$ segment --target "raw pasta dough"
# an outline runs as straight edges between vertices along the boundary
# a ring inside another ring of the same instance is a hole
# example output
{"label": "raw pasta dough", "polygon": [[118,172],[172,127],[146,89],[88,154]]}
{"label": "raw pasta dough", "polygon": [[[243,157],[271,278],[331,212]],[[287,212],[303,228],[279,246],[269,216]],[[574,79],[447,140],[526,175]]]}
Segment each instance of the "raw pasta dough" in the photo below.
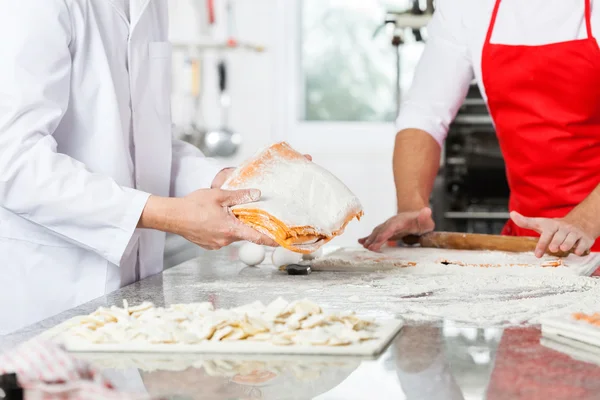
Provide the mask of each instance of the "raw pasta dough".
{"label": "raw pasta dough", "polygon": [[290,303],[280,298],[266,306],[259,302],[252,303],[238,308],[214,310],[211,303],[176,304],[168,308],[158,308],[147,302],[130,308],[125,300],[124,307],[100,308],[90,315],[74,319],[72,325],[64,334],[70,340],[79,340],[89,343],[101,343],[191,344],[209,341],[264,341],[279,345],[306,345],[339,346],[349,345],[376,338],[375,333],[377,326],[374,322],[358,318],[354,313],[336,314],[325,314],[318,305],[307,300],[301,300]]}
{"label": "raw pasta dough", "polygon": [[335,176],[323,168],[307,160],[304,156],[293,149],[287,143],[283,142],[272,145],[241,165],[223,185],[223,189],[231,190],[252,188],[261,190],[262,198],[259,202],[231,207],[233,213],[242,221],[275,240],[279,245],[293,251],[306,254],[314,252],[337,235],[342,234],[346,226],[352,219],[361,217],[363,213],[361,204],[354,194]]}

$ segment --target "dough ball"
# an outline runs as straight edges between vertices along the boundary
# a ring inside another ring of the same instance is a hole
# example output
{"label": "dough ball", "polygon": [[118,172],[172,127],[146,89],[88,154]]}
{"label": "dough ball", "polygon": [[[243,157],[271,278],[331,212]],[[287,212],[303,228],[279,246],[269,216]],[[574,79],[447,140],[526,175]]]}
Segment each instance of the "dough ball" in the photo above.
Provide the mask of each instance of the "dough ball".
{"label": "dough ball", "polygon": [[240,247],[238,254],[241,261],[247,265],[251,266],[255,266],[263,262],[265,258],[266,252],[263,246],[258,245],[250,242],[247,242]]}
{"label": "dough ball", "polygon": [[299,263],[302,259],[302,255],[298,253],[293,252],[282,247],[278,247],[273,251],[272,258],[272,262],[274,266],[279,267],[283,265],[294,264]]}
{"label": "dough ball", "polygon": [[302,257],[305,260],[313,260],[318,258],[322,256],[323,255],[323,251],[322,248],[321,248],[316,251],[312,253],[308,254],[303,254]]}

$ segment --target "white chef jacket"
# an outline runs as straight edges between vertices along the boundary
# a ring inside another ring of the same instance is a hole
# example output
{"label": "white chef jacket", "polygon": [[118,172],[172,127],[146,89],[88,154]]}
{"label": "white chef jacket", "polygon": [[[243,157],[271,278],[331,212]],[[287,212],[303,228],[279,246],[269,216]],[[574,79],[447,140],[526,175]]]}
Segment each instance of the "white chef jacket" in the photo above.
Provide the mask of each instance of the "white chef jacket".
{"label": "white chef jacket", "polygon": [[165,233],[135,228],[149,195],[181,196],[202,187],[208,187],[221,166],[203,157],[198,149],[172,137],[170,111],[171,47],[168,41],[167,0],[130,0],[129,19],[121,1],[113,0],[0,0],[0,258],[0,334],[7,333],[103,295],[133,281],[162,271]]}
{"label": "white chef jacket", "polygon": [[[396,125],[398,130],[414,128],[426,131],[441,145],[446,137],[449,126],[463,102],[471,82],[475,78],[485,100],[486,96],[482,80],[481,65],[482,50],[496,0],[437,0],[435,13],[428,27],[428,37],[424,51],[416,69],[412,85],[401,104]],[[584,38],[587,36],[585,20],[585,0],[502,0],[499,9],[490,43],[517,45],[540,45]],[[591,29],[596,38],[600,32],[600,2],[595,9],[592,1]]]}

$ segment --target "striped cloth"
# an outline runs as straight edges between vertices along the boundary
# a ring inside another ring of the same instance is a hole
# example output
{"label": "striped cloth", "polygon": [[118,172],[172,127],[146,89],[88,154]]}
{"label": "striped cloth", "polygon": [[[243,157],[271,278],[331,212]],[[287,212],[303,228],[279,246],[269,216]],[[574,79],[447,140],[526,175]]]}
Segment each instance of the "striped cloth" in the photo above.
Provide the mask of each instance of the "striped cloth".
{"label": "striped cloth", "polygon": [[23,344],[13,350],[0,355],[0,374],[16,373],[19,385],[24,389],[24,400],[34,400],[59,399],[64,400],[137,400],[148,399],[148,397],[131,394],[121,393],[115,389],[111,383],[101,375],[99,371],[83,360],[74,357],[60,347],[54,344],[34,339]]}

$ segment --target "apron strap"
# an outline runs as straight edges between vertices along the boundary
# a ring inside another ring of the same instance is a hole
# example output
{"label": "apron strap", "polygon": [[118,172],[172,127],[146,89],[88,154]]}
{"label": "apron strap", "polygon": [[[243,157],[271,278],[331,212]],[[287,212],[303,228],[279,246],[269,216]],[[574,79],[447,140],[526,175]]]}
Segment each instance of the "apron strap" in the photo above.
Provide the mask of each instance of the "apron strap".
{"label": "apron strap", "polygon": [[[485,41],[485,45],[490,43],[491,36],[495,25],[497,15],[501,1],[502,0],[496,0],[494,8],[492,14],[490,23],[488,27],[487,33]],[[585,0],[588,1],[589,3],[589,0]]]}
{"label": "apron strap", "polygon": [[594,36],[592,35],[591,20],[591,0],[585,0],[585,18],[587,33],[587,38],[590,39]]}
{"label": "apron strap", "polygon": [[[496,0],[494,8],[492,14],[490,24],[489,24],[486,36],[485,43],[489,45],[491,37],[495,24],[497,15],[501,1],[502,0]],[[585,20],[586,24],[587,38],[593,38],[592,32],[591,23],[591,0],[585,0]]]}

